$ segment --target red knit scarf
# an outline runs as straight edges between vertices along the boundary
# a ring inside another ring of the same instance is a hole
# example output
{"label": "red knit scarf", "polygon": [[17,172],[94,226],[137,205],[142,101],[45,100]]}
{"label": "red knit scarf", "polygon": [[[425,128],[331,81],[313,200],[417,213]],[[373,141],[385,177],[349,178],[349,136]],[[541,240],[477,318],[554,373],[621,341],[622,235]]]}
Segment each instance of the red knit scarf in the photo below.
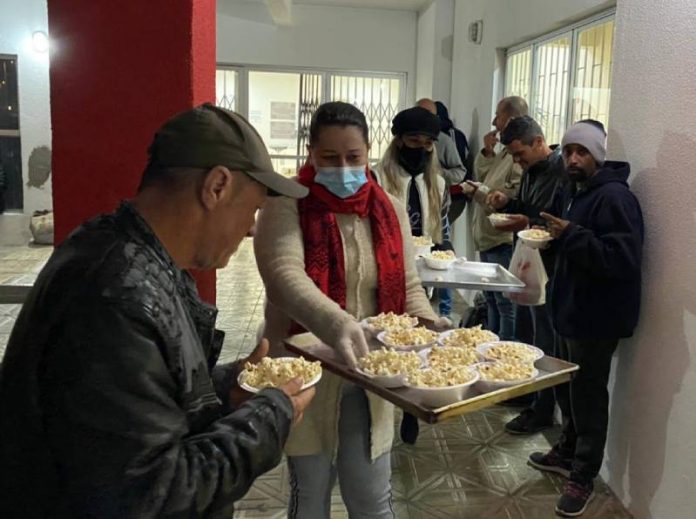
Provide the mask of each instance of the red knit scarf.
{"label": "red knit scarf", "polygon": [[299,170],[299,182],[310,189],[310,195],[298,201],[300,224],[304,239],[305,267],[307,275],[312,279],[321,291],[345,309],[346,305],[346,280],[344,254],[341,236],[335,213],[355,214],[361,218],[369,217],[371,226],[373,247],[378,271],[377,294],[377,307],[380,312],[394,312],[400,314],[406,310],[406,293],[403,242],[398,217],[388,196],[376,182],[372,173],[367,171],[368,182],[353,196],[343,199],[335,196],[323,186],[314,182],[316,170],[307,163]]}

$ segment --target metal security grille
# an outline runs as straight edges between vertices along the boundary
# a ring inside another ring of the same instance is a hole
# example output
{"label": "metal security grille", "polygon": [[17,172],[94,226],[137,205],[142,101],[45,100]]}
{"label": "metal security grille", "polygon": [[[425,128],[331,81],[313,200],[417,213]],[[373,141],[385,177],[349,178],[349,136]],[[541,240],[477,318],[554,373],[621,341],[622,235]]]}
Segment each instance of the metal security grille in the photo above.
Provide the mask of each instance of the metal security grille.
{"label": "metal security grille", "polygon": [[322,76],[319,74],[306,74],[304,73],[300,75],[300,94],[298,116],[297,155],[298,169],[304,163],[307,153],[307,146],[309,143],[309,128],[313,114],[321,103],[322,95]]}
{"label": "metal security grille", "polygon": [[559,143],[566,128],[566,123],[568,100],[570,63],[571,39],[569,35],[538,45],[535,50],[535,60],[536,70],[533,77],[532,115],[544,130],[544,134],[548,143]]}
{"label": "metal security grille", "polygon": [[508,55],[506,65],[506,83],[505,96],[519,96],[529,100],[531,87],[530,83],[532,68],[532,48],[530,47]]}
{"label": "metal security grille", "polygon": [[216,105],[229,110],[236,111],[237,109],[237,102],[238,72],[233,69],[218,69],[216,72]]}
{"label": "metal security grille", "polygon": [[332,75],[330,85],[331,89],[329,95],[331,100],[348,102],[354,104],[364,113],[369,127],[371,143],[370,160],[376,162],[382,157],[392,139],[391,130],[391,121],[400,109],[401,93],[400,79],[346,75]]}
{"label": "metal security grille", "polygon": [[614,24],[613,20],[579,31],[577,35],[577,46],[572,97],[572,120],[575,121],[589,118],[599,120],[607,127],[609,112]]}
{"label": "metal security grille", "polygon": [[522,44],[507,51],[505,86],[505,95],[520,95],[528,100],[531,115],[539,122],[549,143],[559,143],[567,127],[572,123],[585,118],[597,119],[607,126],[609,109],[614,18],[613,12],[607,12],[533,41]]}

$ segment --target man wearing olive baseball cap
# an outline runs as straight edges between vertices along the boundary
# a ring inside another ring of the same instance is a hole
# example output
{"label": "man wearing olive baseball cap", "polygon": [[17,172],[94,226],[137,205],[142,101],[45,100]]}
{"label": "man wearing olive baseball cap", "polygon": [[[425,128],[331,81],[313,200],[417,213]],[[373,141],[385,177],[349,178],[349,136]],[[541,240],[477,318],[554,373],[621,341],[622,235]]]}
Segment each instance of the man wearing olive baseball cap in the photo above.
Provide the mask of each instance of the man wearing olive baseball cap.
{"label": "man wearing olive baseball cap", "polygon": [[[264,389],[251,398],[237,387],[237,376],[246,361],[216,366],[225,334],[215,329],[216,308],[201,302],[187,269],[222,268],[255,221],[253,216],[269,194],[303,197],[307,189],[275,173],[262,140],[250,124],[238,114],[206,104],[174,116],[159,129],[149,150],[149,160],[137,195],[112,214],[102,215],[82,225],[56,250],[41,273],[18,318],[7,347],[0,382],[0,516],[9,518],[138,517],[231,517],[234,501],[242,497],[255,479],[278,463],[292,423],[300,418],[313,395],[313,388],[302,392],[300,379],[276,389]],[[268,350],[264,339],[247,360],[258,362]]]}

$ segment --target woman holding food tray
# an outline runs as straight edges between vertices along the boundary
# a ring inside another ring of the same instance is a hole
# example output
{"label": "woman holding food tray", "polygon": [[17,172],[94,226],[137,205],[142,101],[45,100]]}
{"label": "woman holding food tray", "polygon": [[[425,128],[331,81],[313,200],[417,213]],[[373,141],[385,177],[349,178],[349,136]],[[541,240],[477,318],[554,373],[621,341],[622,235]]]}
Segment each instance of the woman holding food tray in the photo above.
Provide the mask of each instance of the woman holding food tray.
{"label": "woman holding food tray", "polygon": [[[255,253],[267,294],[263,335],[271,342],[271,356],[288,355],[282,344],[286,336],[306,329],[339,351],[348,364],[355,366],[356,358],[367,353],[367,344],[359,321],[382,312],[404,313],[437,321],[420,283],[415,265],[409,220],[404,207],[378,185],[368,165],[369,137],[365,116],[356,108],[348,103],[332,102],[320,106],[311,120],[308,162],[300,169],[298,181],[310,188],[310,196],[298,201],[281,197],[269,198],[258,219],[255,240]],[[351,517],[392,518],[390,453],[393,437],[394,410],[390,403],[326,371],[317,387],[317,396],[305,412],[304,419],[293,431],[286,446],[291,482],[289,517],[316,519],[329,518],[331,490],[338,477],[344,501]]]}

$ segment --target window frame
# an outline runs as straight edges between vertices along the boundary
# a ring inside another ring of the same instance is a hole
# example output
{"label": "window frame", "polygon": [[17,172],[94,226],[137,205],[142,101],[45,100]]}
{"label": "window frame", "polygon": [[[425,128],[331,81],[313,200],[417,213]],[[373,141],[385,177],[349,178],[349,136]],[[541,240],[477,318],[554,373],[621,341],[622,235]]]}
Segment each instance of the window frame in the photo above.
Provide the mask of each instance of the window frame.
{"label": "window frame", "polygon": [[538,55],[537,50],[540,46],[570,34],[570,43],[569,72],[565,86],[568,92],[565,109],[565,122],[566,128],[573,123],[573,88],[576,78],[577,61],[579,48],[579,41],[580,33],[584,31],[611,21],[615,22],[615,15],[616,9],[612,8],[596,14],[590,17],[560,28],[552,32],[544,34],[538,37],[509,47],[505,49],[505,65],[502,69],[503,75],[503,89],[504,95],[508,95],[507,61],[509,57],[526,50],[531,49],[531,75],[529,79],[529,95],[527,100],[531,111],[534,110],[534,106],[536,91],[536,77],[538,73]]}

